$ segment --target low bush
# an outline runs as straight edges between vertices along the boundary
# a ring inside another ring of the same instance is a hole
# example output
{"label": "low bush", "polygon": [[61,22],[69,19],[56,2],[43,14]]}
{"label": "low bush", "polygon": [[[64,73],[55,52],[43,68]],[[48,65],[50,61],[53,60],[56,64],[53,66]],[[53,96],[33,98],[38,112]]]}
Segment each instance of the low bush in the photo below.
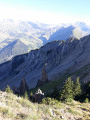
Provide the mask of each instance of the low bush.
{"label": "low bush", "polygon": [[48,98],[43,98],[42,102],[43,104],[52,105],[58,104],[58,100],[55,100],[57,99],[46,97]]}

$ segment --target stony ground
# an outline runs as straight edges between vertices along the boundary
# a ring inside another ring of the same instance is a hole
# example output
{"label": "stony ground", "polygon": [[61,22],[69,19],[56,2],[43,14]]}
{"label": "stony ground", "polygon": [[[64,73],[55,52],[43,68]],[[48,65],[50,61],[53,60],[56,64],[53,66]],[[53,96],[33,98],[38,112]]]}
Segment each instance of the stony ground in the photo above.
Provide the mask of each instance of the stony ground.
{"label": "stony ground", "polygon": [[3,92],[0,91],[0,120],[90,120],[90,103],[81,103],[74,101],[65,103],[61,103],[59,102],[53,105],[49,105],[33,103],[26,99],[19,97],[15,96],[14,94]]}

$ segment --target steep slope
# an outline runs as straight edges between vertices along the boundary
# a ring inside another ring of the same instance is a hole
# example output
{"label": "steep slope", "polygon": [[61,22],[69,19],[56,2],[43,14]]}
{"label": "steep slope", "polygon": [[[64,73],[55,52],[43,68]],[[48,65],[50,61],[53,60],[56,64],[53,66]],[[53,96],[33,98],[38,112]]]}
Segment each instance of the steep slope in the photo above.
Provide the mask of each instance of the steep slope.
{"label": "steep slope", "polygon": [[[4,45],[6,43],[7,44],[2,50],[1,48],[0,55],[0,63],[6,62],[7,61],[13,58],[14,56],[27,53],[33,49],[33,50],[39,48],[40,48],[40,45],[41,47],[43,43],[42,42],[40,39],[33,37],[30,36],[29,38],[25,38],[23,37],[22,39],[18,39],[14,40],[15,39],[6,40],[4,41]],[[28,41],[25,41],[26,40]],[[2,43],[3,45],[3,42]]]}
{"label": "steep slope", "polygon": [[75,27],[71,26],[67,28],[61,27],[63,28],[61,28],[53,34],[50,36],[49,41],[58,40],[66,40],[71,37],[72,37],[72,35],[74,28]]}
{"label": "steep slope", "polygon": [[[42,68],[45,63],[47,63],[47,71],[49,80],[54,80],[52,79],[60,78],[64,73],[71,72],[71,73],[76,71],[88,64],[90,64],[90,35],[87,36],[79,40],[72,38],[68,39],[66,42],[60,41],[54,41],[50,43],[47,44],[39,49],[31,51],[30,53],[24,55],[16,56],[13,60],[6,63],[1,64],[0,67],[0,88],[2,88],[6,86],[8,84],[11,86],[16,85],[14,86],[19,86],[20,84],[20,82],[24,75],[28,84],[29,88],[31,88],[35,87],[39,79],[41,79]],[[88,81],[89,81],[88,77],[87,80]]]}
{"label": "steep slope", "polygon": [[10,60],[11,59],[15,56],[20,54],[27,53],[28,52],[28,48],[27,45],[26,45],[22,42],[20,40],[16,40],[14,41],[10,44],[5,47],[5,48],[1,50],[0,55],[0,63],[6,61]]}

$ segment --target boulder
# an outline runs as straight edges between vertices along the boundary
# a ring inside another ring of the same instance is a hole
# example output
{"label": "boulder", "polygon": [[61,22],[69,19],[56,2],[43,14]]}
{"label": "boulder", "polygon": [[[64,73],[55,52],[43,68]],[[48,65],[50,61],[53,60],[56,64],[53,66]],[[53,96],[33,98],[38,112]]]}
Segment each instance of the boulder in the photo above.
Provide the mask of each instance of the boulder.
{"label": "boulder", "polygon": [[34,94],[35,102],[41,103],[39,102],[42,102],[42,100],[44,97],[44,93],[42,93],[42,92],[39,88],[37,92],[36,90],[35,96]]}

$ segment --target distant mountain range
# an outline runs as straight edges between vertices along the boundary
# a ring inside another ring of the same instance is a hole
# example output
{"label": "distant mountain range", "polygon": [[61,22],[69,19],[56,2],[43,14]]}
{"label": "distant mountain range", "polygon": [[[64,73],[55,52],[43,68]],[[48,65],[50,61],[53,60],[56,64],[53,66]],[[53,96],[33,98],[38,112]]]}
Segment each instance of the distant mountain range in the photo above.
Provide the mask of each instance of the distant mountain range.
{"label": "distant mountain range", "polygon": [[[35,87],[38,81],[39,80],[41,79],[42,69],[44,64],[47,63],[47,71],[49,80],[59,79],[62,75],[67,74],[73,73],[77,71],[78,69],[78,74],[76,75],[80,76],[80,81],[85,82],[89,81],[90,79],[90,35],[84,37],[79,40],[73,37],[72,37],[65,41],[61,40],[53,41],[43,46],[39,49],[33,50],[28,53],[23,55],[19,55],[15,57],[10,61],[7,62],[0,65],[0,89],[6,86],[7,84],[11,86],[11,87],[14,85],[18,87],[20,84],[22,78],[25,77],[26,80],[29,87],[30,88],[31,88]],[[23,47],[24,46],[23,43],[18,40],[17,40],[15,44],[14,42],[12,46],[13,46],[19,43],[19,45]],[[10,47],[6,48],[7,49]],[[23,50],[25,50],[24,48]],[[81,74],[80,72],[81,70]]]}
{"label": "distant mountain range", "polygon": [[63,24],[56,26],[50,25],[39,23],[35,23],[27,21],[14,21],[9,19],[7,20],[0,21],[0,63],[6,62],[7,61],[13,58],[14,56],[27,53],[32,50],[37,49],[49,42],[53,41],[54,40],[65,40],[65,41],[71,37],[73,37],[79,39],[89,34],[90,32],[90,27],[88,26],[84,23],[76,23],[72,25],[67,25]]}

